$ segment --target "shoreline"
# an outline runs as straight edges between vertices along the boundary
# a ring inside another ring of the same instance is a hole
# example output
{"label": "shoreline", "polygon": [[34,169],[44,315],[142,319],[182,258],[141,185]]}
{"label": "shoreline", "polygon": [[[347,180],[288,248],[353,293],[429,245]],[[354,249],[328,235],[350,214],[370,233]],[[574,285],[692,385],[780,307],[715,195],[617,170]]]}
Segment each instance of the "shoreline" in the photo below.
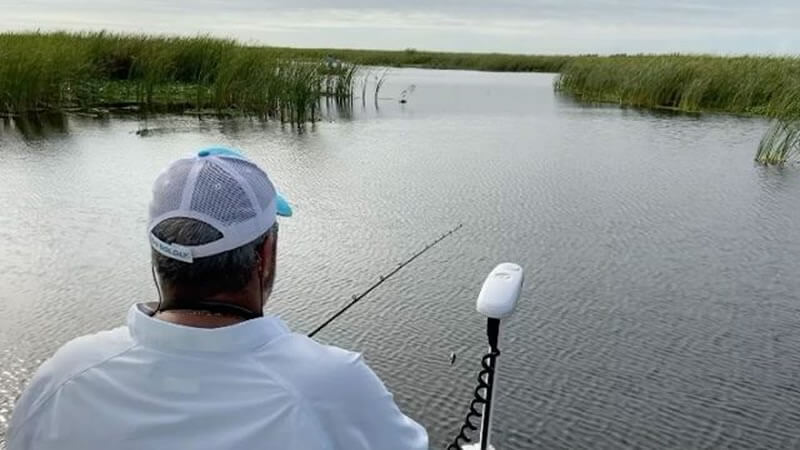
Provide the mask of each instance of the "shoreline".
{"label": "shoreline", "polygon": [[372,67],[517,73],[556,73],[555,90],[573,97],[579,101],[694,113],[730,114],[785,119],[800,118],[800,58],[795,56],[720,56],[683,54],[661,55],[529,55],[517,54],[379,50],[261,47],[242,45],[238,41],[205,37],[172,37],[98,32],[94,33],[0,33],[0,113],[10,114],[59,110],[127,107],[159,111],[203,109],[239,111],[244,115],[261,115],[296,123],[315,118],[316,103],[325,97],[350,103],[369,81]]}

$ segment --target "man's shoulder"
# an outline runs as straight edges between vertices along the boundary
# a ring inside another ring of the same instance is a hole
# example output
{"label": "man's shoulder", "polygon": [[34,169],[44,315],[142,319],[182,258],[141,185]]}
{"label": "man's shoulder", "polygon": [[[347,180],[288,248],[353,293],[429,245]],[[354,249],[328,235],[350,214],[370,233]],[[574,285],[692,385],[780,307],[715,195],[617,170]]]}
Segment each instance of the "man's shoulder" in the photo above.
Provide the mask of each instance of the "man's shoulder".
{"label": "man's shoulder", "polygon": [[338,347],[322,344],[303,335],[293,333],[285,336],[279,344],[280,350],[276,360],[274,356],[270,356],[270,363],[278,367],[282,367],[290,373],[293,384],[300,385],[305,392],[312,392],[319,386],[333,386],[352,380],[354,375],[365,370],[369,371],[360,353],[346,350]]}
{"label": "man's shoulder", "polygon": [[114,329],[83,336],[73,339],[65,344],[48,360],[42,365],[37,376],[48,375],[61,379],[69,379],[118,355],[130,349],[134,344],[127,327],[119,327]]}
{"label": "man's shoulder", "polygon": [[309,363],[313,363],[316,368],[329,370],[346,369],[361,360],[361,354],[334,346],[326,345],[318,342],[304,335],[296,333],[291,333],[284,336],[279,345],[282,354],[281,358],[286,358],[287,363],[294,361],[300,364]]}
{"label": "man's shoulder", "polygon": [[424,428],[403,414],[395,403],[392,395],[379,378],[365,363],[360,354],[334,347],[320,344],[304,336],[292,335],[278,344],[282,348],[281,353],[292,376],[291,383],[298,391],[298,395],[310,405],[323,430],[327,430],[334,448],[385,448],[428,449],[428,439]]}
{"label": "man's shoulder", "polygon": [[22,413],[18,420],[25,420],[31,415],[66,383],[90,369],[97,366],[130,349],[134,345],[126,326],[114,329],[84,336],[72,340],[63,345],[56,353],[39,367],[19,401],[16,413]]}

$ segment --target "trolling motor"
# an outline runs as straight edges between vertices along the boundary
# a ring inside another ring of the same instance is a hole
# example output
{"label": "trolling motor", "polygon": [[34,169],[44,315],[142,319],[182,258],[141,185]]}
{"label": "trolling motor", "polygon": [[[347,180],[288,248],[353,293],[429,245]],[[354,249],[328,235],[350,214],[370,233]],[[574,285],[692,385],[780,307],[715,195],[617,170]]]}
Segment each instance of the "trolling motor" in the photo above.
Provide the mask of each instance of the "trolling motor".
{"label": "trolling motor", "polygon": [[[458,435],[448,447],[448,450],[495,450],[490,444],[491,432],[492,409],[494,398],[494,389],[496,381],[496,362],[500,352],[498,348],[500,321],[512,315],[521,292],[524,276],[523,270],[519,265],[511,263],[503,263],[494,268],[485,280],[477,300],[476,310],[487,317],[487,334],[489,346],[489,352],[483,356],[481,363],[482,368],[478,376],[478,384],[474,392],[474,398],[470,404],[469,411]],[[480,439],[478,443],[470,444],[471,440],[467,433],[472,432],[478,429],[478,424],[474,423],[472,419],[480,419]],[[483,406],[479,411],[478,406]]]}

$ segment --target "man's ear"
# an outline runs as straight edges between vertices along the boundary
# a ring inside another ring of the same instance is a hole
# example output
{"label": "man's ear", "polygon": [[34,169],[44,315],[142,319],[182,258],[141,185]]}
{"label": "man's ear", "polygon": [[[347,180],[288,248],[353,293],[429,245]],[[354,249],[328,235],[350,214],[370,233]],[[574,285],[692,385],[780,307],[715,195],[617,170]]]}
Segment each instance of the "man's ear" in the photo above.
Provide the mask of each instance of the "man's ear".
{"label": "man's ear", "polygon": [[277,233],[271,232],[264,241],[263,245],[260,246],[257,250],[260,261],[262,272],[266,269],[266,265],[272,263],[274,257],[273,253],[274,253],[276,249],[276,245]]}

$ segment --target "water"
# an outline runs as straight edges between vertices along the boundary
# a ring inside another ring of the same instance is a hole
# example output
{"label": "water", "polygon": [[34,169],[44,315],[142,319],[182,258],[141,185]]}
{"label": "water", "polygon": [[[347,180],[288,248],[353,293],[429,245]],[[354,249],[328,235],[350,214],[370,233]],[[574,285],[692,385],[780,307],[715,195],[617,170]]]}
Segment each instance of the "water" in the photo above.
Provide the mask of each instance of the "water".
{"label": "water", "polygon": [[[40,362],[70,338],[121,324],[131,303],[154,299],[144,228],[150,185],[162,165],[196,148],[217,143],[240,147],[265,166],[295,206],[295,216],[281,223],[278,282],[268,308],[299,331],[308,331],[400,261],[460,221],[466,227],[419,259],[320,334],[320,340],[362,352],[395,394],[401,408],[428,428],[435,449],[454,436],[466,411],[485,342],[484,323],[473,307],[483,277],[499,262],[516,261],[527,269],[527,283],[516,316],[505,326],[495,438],[499,448],[788,448],[800,446],[800,278],[796,277],[800,253],[800,172],[798,168],[764,169],[751,162],[766,123],[752,119],[666,115],[607,107],[586,107],[553,95],[550,75],[393,70],[376,112],[371,97],[363,109],[358,100],[352,118],[332,118],[301,134],[273,123],[162,118],[146,123],[154,131],[143,138],[134,132],[144,125],[132,119],[93,120],[74,117],[37,126],[0,125],[0,243],[0,436],[10,415],[14,399]],[[397,103],[399,92],[413,83],[417,87],[407,106]],[[459,355],[451,367],[450,352]]]}

